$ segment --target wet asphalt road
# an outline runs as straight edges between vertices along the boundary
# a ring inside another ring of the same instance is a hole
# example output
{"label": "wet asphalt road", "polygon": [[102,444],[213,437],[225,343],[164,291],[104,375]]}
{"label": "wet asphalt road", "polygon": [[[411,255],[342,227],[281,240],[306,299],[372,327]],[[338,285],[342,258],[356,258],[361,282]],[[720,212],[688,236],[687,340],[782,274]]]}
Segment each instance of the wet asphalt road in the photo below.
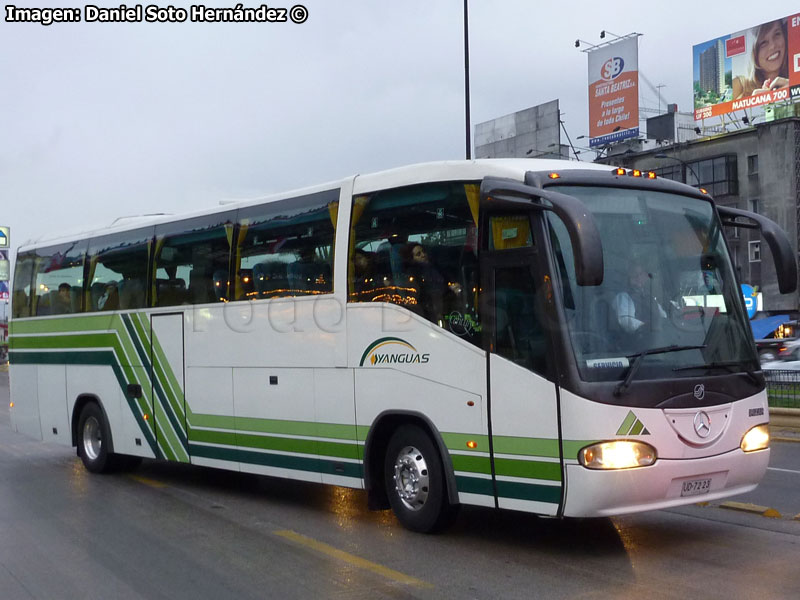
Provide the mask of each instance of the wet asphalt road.
{"label": "wet asphalt road", "polygon": [[800,443],[773,442],[771,470],[757,491],[735,500],[776,507],[781,519],[721,508],[718,503],[609,519],[555,521],[517,513],[464,508],[452,529],[442,535],[426,536],[404,531],[389,512],[367,512],[364,492],[149,461],[132,473],[101,476],[88,474],[71,448],[46,445],[12,433],[8,423],[8,373],[0,373],[0,599],[143,598],[461,598],[796,598],[800,587],[800,521],[791,518],[800,513]]}

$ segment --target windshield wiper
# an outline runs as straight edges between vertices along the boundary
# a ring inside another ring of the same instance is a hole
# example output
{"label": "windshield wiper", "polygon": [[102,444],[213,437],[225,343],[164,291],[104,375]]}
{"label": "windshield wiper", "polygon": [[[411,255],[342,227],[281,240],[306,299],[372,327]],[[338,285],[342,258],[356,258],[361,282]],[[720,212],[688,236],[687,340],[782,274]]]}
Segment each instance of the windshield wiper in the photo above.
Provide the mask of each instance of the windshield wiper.
{"label": "windshield wiper", "polygon": [[627,389],[643,360],[645,356],[686,350],[699,349],[703,349],[707,345],[673,345],[662,347],[648,349],[636,354],[628,356],[627,358],[633,358],[633,361],[624,380],[614,389],[614,395],[619,396]]}
{"label": "windshield wiper", "polygon": [[[758,385],[760,381],[754,370],[750,369],[745,366],[745,361],[727,361],[721,362],[712,362],[707,364],[693,365],[673,368],[673,371],[679,371],[704,368],[708,369],[719,368],[727,369],[730,373],[744,372],[754,384]],[[736,367],[743,369],[743,371],[738,371]]]}

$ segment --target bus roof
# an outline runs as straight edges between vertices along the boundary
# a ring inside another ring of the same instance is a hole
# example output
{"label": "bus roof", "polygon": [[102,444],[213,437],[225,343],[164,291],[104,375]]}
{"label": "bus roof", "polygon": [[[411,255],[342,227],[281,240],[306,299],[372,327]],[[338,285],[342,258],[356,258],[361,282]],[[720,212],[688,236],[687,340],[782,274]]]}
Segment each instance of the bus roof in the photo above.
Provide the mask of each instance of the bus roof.
{"label": "bus roof", "polygon": [[240,201],[227,201],[223,204],[178,214],[159,214],[117,217],[110,225],[103,225],[58,236],[44,236],[26,242],[19,247],[18,251],[64,243],[86,238],[131,230],[149,226],[234,210],[243,207],[267,203],[337,188],[352,180],[354,194],[359,194],[418,183],[454,180],[479,180],[486,176],[505,177],[522,181],[527,171],[556,171],[579,170],[610,171],[613,167],[584,162],[549,159],[477,159],[475,160],[441,161],[415,164],[367,174],[352,176],[330,182]]}

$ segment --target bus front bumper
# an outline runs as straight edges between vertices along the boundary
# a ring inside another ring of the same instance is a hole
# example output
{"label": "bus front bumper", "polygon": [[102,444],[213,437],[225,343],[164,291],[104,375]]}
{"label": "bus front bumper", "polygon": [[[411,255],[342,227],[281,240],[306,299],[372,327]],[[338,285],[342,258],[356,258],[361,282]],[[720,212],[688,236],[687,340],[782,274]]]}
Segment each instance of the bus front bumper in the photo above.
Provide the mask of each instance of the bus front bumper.
{"label": "bus front bumper", "polygon": [[770,449],[746,453],[738,449],[718,456],[695,459],[659,459],[651,466],[619,470],[592,470],[576,464],[567,465],[567,490],[564,517],[598,517],[660,509],[718,499],[748,492],[754,489],[765,474],[769,461]]}

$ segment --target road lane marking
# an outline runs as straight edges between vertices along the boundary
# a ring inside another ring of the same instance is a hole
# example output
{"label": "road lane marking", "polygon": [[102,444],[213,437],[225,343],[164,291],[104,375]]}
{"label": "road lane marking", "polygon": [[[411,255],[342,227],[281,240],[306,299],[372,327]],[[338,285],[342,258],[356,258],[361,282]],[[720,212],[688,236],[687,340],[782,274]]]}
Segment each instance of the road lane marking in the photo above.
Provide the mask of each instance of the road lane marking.
{"label": "road lane marking", "polygon": [[800,474],[800,471],[796,470],[784,469],[780,468],[768,467],[767,471],[768,470],[784,472],[799,474]]}
{"label": "road lane marking", "polygon": [[314,539],[302,535],[290,530],[280,530],[273,533],[301,545],[354,566],[377,574],[403,584],[429,588],[434,586],[428,583],[405,574],[349,553]]}
{"label": "road lane marking", "polygon": [[138,475],[130,475],[129,477],[134,480],[154,488],[163,488],[168,487],[167,484]]}
{"label": "road lane marking", "polygon": [[752,513],[761,515],[761,516],[780,519],[782,516],[780,512],[772,508],[749,503],[745,503],[733,501],[727,501],[720,504],[720,507],[723,508]]}

